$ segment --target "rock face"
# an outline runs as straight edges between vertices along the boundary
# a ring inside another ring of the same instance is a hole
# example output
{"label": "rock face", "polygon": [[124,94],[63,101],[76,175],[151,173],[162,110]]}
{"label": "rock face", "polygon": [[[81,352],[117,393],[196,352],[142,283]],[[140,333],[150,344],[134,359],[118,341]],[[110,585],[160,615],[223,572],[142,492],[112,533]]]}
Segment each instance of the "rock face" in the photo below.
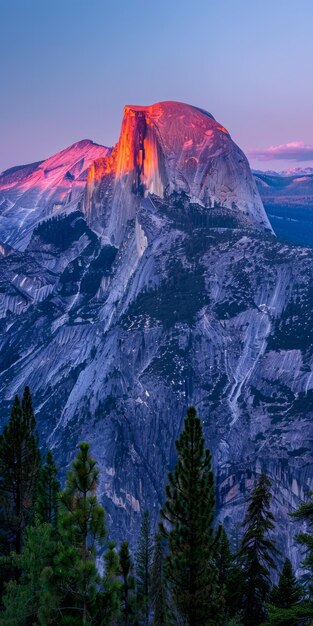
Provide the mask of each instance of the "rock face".
{"label": "rock face", "polygon": [[98,159],[89,170],[85,209],[88,221],[95,230],[119,245],[123,239],[127,221],[136,215],[141,196],[154,194],[162,198],[170,197],[174,193],[185,193],[191,201],[206,207],[213,207],[217,204],[246,216],[247,223],[264,228],[270,228],[263,206],[251,175],[246,157],[231,139],[228,131],[207,112],[185,104],[174,102],[164,102],[149,106],[126,106],[119,140],[109,157]]}
{"label": "rock face", "polygon": [[23,251],[29,242],[33,230],[40,221],[65,210],[72,211],[76,208],[86,184],[87,171],[91,163],[97,158],[108,154],[111,149],[95,144],[89,140],[82,140],[44,161],[24,166],[20,166],[7,170],[0,175],[0,240]]}
{"label": "rock face", "polygon": [[296,526],[286,515],[313,486],[312,447],[313,348],[313,251],[280,242],[271,231],[245,157],[218,123],[207,113],[186,105],[163,103],[149,107],[126,107],[121,136],[111,154],[92,163],[80,210],[69,211],[37,225],[24,252],[6,244],[0,247],[1,305],[0,383],[1,415],[6,416],[13,395],[27,383],[33,391],[42,441],[53,447],[63,472],[71,460],[75,443],[88,439],[101,467],[100,493],[106,507],[113,536],[134,541],[144,508],[148,508],[156,521],[168,469],[175,461],[175,441],[182,425],[187,405],[194,402],[202,418],[207,442],[213,453],[217,480],[219,517],[235,532],[243,517],[244,499],[257,473],[263,468],[272,479],[279,545],[291,547]]}

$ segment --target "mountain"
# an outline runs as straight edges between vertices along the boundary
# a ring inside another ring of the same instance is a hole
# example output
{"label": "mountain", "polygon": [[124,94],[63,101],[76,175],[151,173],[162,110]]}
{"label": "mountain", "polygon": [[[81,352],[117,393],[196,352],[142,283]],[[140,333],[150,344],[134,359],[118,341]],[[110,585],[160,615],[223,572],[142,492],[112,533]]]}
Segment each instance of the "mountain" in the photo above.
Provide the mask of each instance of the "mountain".
{"label": "mountain", "polygon": [[271,170],[264,171],[260,170],[253,170],[253,173],[256,174],[274,176],[286,177],[295,176],[300,176],[313,175],[313,167],[295,167],[293,168],[289,168],[285,170],[279,171],[278,172]]}
{"label": "mountain", "polygon": [[147,107],[125,106],[120,139],[108,158],[99,158],[89,171],[85,208],[88,221],[99,234],[106,234],[110,240],[119,244],[123,237],[124,228],[128,220],[135,217],[141,195],[154,194],[160,197],[169,197],[174,193],[185,193],[191,201],[210,208],[219,205],[245,216],[246,221],[262,228],[271,228],[252,179],[246,157],[231,139],[228,131],[215,120],[212,115],[201,109],[177,102],[163,102]]}
{"label": "mountain", "polygon": [[[195,404],[203,420],[207,444],[213,452],[217,481],[219,516],[228,529],[240,530],[245,498],[257,473],[263,468],[273,481],[274,509],[278,525],[277,536],[280,547],[290,546],[297,527],[287,514],[312,486],[313,310],[313,251],[279,241],[273,234],[245,156],[233,142],[228,132],[206,112],[186,104],[167,102],[146,107],[126,106],[119,140],[112,151],[91,163],[81,201],[76,205],[67,202],[54,217],[44,220],[45,206],[24,250],[20,245],[14,210],[5,245],[1,247],[0,393],[2,417],[7,415],[13,395],[27,383],[32,388],[42,441],[54,449],[60,467],[65,471],[78,441],[88,440],[101,467],[100,494],[106,507],[113,537],[135,539],[144,509],[148,508],[155,522],[163,497],[167,471],[175,462],[175,441],[182,425],[188,403]],[[16,195],[24,177],[16,182]]]}
{"label": "mountain", "polygon": [[29,242],[33,230],[40,221],[65,209],[70,211],[76,208],[85,187],[88,168],[95,159],[108,154],[110,149],[96,144],[89,140],[82,140],[46,160],[27,165],[14,167],[0,174],[0,237],[2,242],[7,243],[20,250],[24,250]]}
{"label": "mountain", "polygon": [[281,238],[296,244],[313,247],[313,172],[312,168],[306,168],[303,170],[296,168],[292,170],[279,173],[270,173],[255,171],[254,176],[258,189],[263,201],[266,212],[274,230]]}

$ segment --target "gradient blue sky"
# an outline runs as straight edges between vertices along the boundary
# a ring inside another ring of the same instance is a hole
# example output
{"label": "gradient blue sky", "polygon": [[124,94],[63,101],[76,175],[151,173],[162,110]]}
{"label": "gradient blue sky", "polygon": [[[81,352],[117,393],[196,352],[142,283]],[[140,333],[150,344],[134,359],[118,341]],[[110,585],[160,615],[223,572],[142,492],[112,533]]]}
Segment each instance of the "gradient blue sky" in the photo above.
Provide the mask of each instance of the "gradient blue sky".
{"label": "gradient blue sky", "polygon": [[[264,169],[313,165],[313,132],[312,115],[313,93],[312,67],[313,55],[313,0],[154,0],[0,0],[0,41],[1,75],[0,122],[0,171],[13,165],[42,159],[80,139],[89,138],[106,145],[112,145],[118,137],[124,104],[149,104],[162,100],[180,100],[206,108],[228,129],[235,140],[243,149],[266,149],[270,146],[282,145],[275,153],[275,159],[268,160],[268,151],[262,152],[257,159],[250,155],[252,166]],[[291,149],[283,145],[296,142]]]}

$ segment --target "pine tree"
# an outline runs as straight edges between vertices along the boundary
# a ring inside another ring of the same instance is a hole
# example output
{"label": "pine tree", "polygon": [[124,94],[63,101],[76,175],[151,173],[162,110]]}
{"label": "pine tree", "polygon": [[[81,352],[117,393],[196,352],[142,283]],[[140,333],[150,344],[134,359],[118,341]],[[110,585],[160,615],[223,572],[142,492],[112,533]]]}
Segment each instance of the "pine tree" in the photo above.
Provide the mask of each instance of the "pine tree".
{"label": "pine tree", "polygon": [[121,609],[121,589],[122,583],[118,578],[120,571],[119,557],[116,550],[116,542],[110,541],[104,558],[105,564],[105,572],[103,582],[103,589],[104,589],[102,605],[101,616],[103,626],[111,626],[112,622],[120,615]]}
{"label": "pine tree", "polygon": [[135,580],[133,574],[133,567],[127,541],[123,541],[120,548],[119,555],[120,572],[122,580],[121,593],[121,604],[122,622],[123,626],[130,626],[133,622],[135,610],[135,598],[134,594],[135,584]]}
{"label": "pine tree", "polygon": [[244,619],[246,626],[256,626],[264,621],[266,616],[266,604],[270,590],[270,569],[275,567],[273,556],[276,551],[275,545],[269,534],[274,529],[274,517],[270,510],[271,495],[270,491],[271,483],[267,476],[263,473],[258,480],[248,499],[248,507],[243,524],[246,528],[242,539],[240,552],[245,577],[244,598]]}
{"label": "pine tree", "polygon": [[47,523],[41,524],[37,523],[33,526],[28,526],[25,532],[25,539],[22,554],[11,557],[22,574],[18,582],[12,580],[8,583],[3,600],[4,608],[0,621],[3,626],[24,626],[32,624],[58,624],[58,621],[52,621],[56,606],[47,604],[46,582],[47,574],[51,574],[58,547],[52,525]]}
{"label": "pine tree", "polygon": [[171,602],[185,626],[217,626],[222,618],[221,611],[222,600],[217,589],[218,572],[214,560],[214,553],[218,539],[214,526],[215,505],[214,482],[211,466],[211,454],[205,447],[200,419],[196,415],[195,407],[190,407],[185,418],[184,429],[176,443],[178,459],[174,472],[169,474],[169,483],[166,489],[166,501],[161,513],[163,520],[161,529],[168,542],[168,555],[166,559],[166,572],[171,598]]}
{"label": "pine tree", "polygon": [[167,613],[166,590],[165,582],[164,561],[164,551],[162,541],[162,537],[160,533],[157,533],[155,540],[153,558],[151,572],[151,600],[153,615],[152,626],[165,626],[167,623]]}
{"label": "pine tree", "polygon": [[298,543],[304,547],[306,554],[302,565],[308,573],[306,577],[308,595],[312,602],[313,598],[313,498],[309,501],[301,504],[297,510],[291,516],[298,520],[307,522],[307,531],[305,532],[298,533],[296,537]]}
{"label": "pine tree", "polygon": [[284,563],[279,579],[278,585],[272,588],[270,600],[276,607],[288,609],[300,602],[302,595],[301,587],[299,585],[293,572],[292,565],[289,559],[287,558]]}
{"label": "pine tree", "polygon": [[226,592],[226,588],[227,584],[230,574],[233,562],[233,557],[230,548],[230,544],[224,527],[220,524],[219,533],[219,541],[217,542],[214,556],[214,560],[216,565],[218,576],[218,587],[224,590],[224,595]]}
{"label": "pine tree", "polygon": [[120,568],[119,557],[116,549],[116,545],[114,541],[109,541],[107,549],[104,555],[104,574],[100,584],[95,605],[95,610],[93,613],[93,623],[99,626],[116,626],[119,617],[121,613],[121,591],[122,583],[120,579]]}
{"label": "pine tree", "polygon": [[50,450],[47,452],[45,464],[40,468],[38,478],[36,490],[36,496],[35,511],[37,520],[42,523],[46,522],[51,524],[56,530],[57,526],[59,501],[60,484],[57,475],[58,471],[54,461],[52,452]]}
{"label": "pine tree", "polygon": [[149,513],[145,510],[141,526],[139,540],[136,555],[136,582],[138,607],[140,607],[142,615],[141,623],[145,626],[148,626],[149,622],[150,602],[150,590],[151,568],[153,545],[151,535]]}
{"label": "pine tree", "polygon": [[243,623],[240,615],[235,615],[235,616],[230,618],[225,622],[225,626],[243,626]]}
{"label": "pine tree", "polygon": [[16,554],[21,554],[25,529],[30,522],[34,512],[34,505],[35,487],[39,469],[40,459],[36,429],[36,425],[29,388],[25,387],[21,406],[18,396],[15,397],[13,404],[9,421],[0,437],[0,526],[0,542],[2,555],[14,550]]}
{"label": "pine tree", "polygon": [[302,603],[293,605],[293,607],[286,609],[280,608],[273,605],[269,605],[268,610],[269,615],[266,621],[262,623],[262,626],[313,626],[313,607],[311,603]]}
{"label": "pine tree", "polygon": [[[60,520],[61,534],[64,550],[59,556],[59,568],[62,573],[63,579],[61,585],[65,591],[65,605],[73,607],[73,624],[87,624],[93,609],[96,597],[99,580],[95,562],[96,552],[96,547],[103,545],[106,534],[104,509],[97,503],[96,490],[99,471],[89,451],[89,444],[81,443],[76,457],[72,464],[72,469],[68,472],[66,486],[60,497],[63,509],[60,513]],[[67,623],[71,623],[68,618]]]}
{"label": "pine tree", "polygon": [[217,586],[222,591],[224,599],[224,619],[233,617],[240,612],[243,583],[243,576],[242,571],[233,554],[230,547],[230,543],[224,527],[220,526],[219,532],[220,538],[216,545],[215,554],[214,558],[218,574],[218,579]]}

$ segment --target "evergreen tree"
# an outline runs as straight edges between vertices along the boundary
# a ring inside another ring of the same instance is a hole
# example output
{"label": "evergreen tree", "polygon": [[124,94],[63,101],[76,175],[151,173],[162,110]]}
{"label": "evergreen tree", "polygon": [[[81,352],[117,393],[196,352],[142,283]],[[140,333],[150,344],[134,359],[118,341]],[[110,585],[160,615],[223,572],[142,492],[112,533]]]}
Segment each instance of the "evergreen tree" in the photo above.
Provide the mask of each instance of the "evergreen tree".
{"label": "evergreen tree", "polygon": [[240,612],[241,606],[241,601],[243,585],[243,573],[235,558],[230,548],[230,544],[225,530],[223,526],[220,526],[220,538],[216,545],[215,554],[215,562],[218,574],[218,578],[217,587],[222,591],[224,599],[224,619],[234,617]]}
{"label": "evergreen tree", "polygon": [[225,622],[225,626],[243,626],[243,623],[241,618],[240,615],[235,615],[235,616],[230,618]]}
{"label": "evergreen tree", "polygon": [[128,546],[128,542],[124,541],[121,545],[119,553],[120,574],[122,579],[121,592],[121,602],[122,624],[125,626],[130,626],[133,622],[135,611],[135,598],[134,594],[135,584],[135,580],[133,574],[133,566]]}
{"label": "evergreen tree", "polygon": [[296,578],[293,572],[292,565],[289,559],[286,559],[283,566],[279,579],[278,585],[273,587],[271,594],[270,600],[276,607],[288,609],[300,602],[302,595],[302,591],[300,586],[297,582]]}
{"label": "evergreen tree", "polygon": [[116,545],[114,541],[110,541],[104,556],[104,575],[97,595],[96,608],[93,615],[94,623],[100,626],[114,626],[117,624],[117,620],[121,612],[121,590],[122,584],[119,578],[120,570],[119,556],[116,550]]}
{"label": "evergreen tree", "polygon": [[151,601],[153,612],[152,626],[165,626],[167,623],[167,612],[166,591],[164,565],[164,553],[161,534],[157,533],[155,540],[153,558],[151,572]]}
{"label": "evergreen tree", "polygon": [[54,461],[52,452],[50,450],[47,452],[45,464],[40,468],[39,473],[36,490],[36,498],[35,511],[37,520],[42,523],[46,522],[51,524],[56,529],[57,525],[58,513],[60,484],[57,475],[58,471]]}
{"label": "evergreen tree", "polygon": [[214,529],[215,501],[213,474],[211,468],[211,454],[205,447],[200,419],[196,415],[195,407],[189,407],[183,430],[176,444],[178,459],[174,472],[169,474],[169,483],[166,489],[166,501],[161,513],[163,520],[161,529],[168,542],[168,555],[166,559],[166,572],[172,604],[179,617],[186,626],[218,626],[222,618],[222,600],[217,588],[218,573],[214,560],[215,549],[218,538]]}
{"label": "evergreen tree", "polygon": [[150,590],[151,568],[153,545],[151,535],[149,513],[145,510],[141,526],[137,552],[136,553],[136,578],[137,598],[138,606],[141,610],[142,618],[141,622],[144,626],[148,626],[149,622],[150,602]]}
{"label": "evergreen tree", "polygon": [[225,587],[227,582],[232,565],[233,561],[233,556],[230,547],[230,545],[227,534],[223,526],[220,524],[219,531],[219,540],[216,546],[214,559],[216,564],[218,575],[218,583],[220,588]]}
{"label": "evergreen tree", "polygon": [[273,605],[269,605],[268,610],[268,616],[266,622],[263,622],[261,626],[313,626],[313,608],[312,603],[302,603],[293,605],[293,607],[286,609],[280,608]]}
{"label": "evergreen tree", "polygon": [[36,429],[36,425],[29,388],[25,387],[21,406],[18,396],[15,397],[13,404],[9,421],[0,437],[0,537],[1,553],[5,554],[13,550],[17,554],[21,554],[25,529],[30,522],[34,512],[34,503],[35,487],[39,469],[40,459]]}
{"label": "evergreen tree", "polygon": [[[95,560],[96,554],[96,546],[100,547],[103,543],[106,535],[104,509],[98,504],[95,491],[98,481],[99,472],[95,461],[89,453],[89,444],[81,442],[76,458],[72,464],[72,468],[68,473],[66,486],[60,497],[63,508],[60,515],[61,536],[64,548],[59,557],[58,568],[61,573],[60,584],[64,594],[64,605],[72,607],[67,618],[66,624],[84,625],[90,622],[96,598],[99,581]],[[73,615],[72,623],[68,618]]]}
{"label": "evergreen tree", "polygon": [[266,604],[270,590],[270,569],[275,567],[273,556],[276,551],[275,545],[269,534],[274,527],[274,517],[270,510],[271,495],[270,491],[271,483],[266,475],[262,473],[248,499],[248,507],[243,524],[246,528],[242,539],[240,552],[245,577],[244,594],[244,619],[246,626],[256,626],[266,619]]}
{"label": "evergreen tree", "polygon": [[59,623],[52,620],[55,606],[47,603],[47,594],[46,581],[48,573],[52,571],[54,561],[58,548],[53,529],[50,523],[41,524],[37,523],[33,526],[28,526],[25,532],[25,539],[22,554],[11,557],[22,574],[18,582],[12,580],[7,584],[5,594],[3,599],[4,609],[0,619],[0,623],[4,626],[26,626],[39,623],[45,626]]}
{"label": "evergreen tree", "polygon": [[116,551],[116,546],[115,542],[110,542],[104,558],[105,562],[105,572],[103,584],[104,590],[104,608],[102,611],[103,626],[107,625],[110,626],[112,622],[121,612],[121,583],[118,577],[119,573],[119,557]]}
{"label": "evergreen tree", "polygon": [[307,589],[310,600],[313,601],[313,498],[309,501],[301,504],[299,507],[292,515],[295,519],[306,522],[308,531],[299,533],[296,536],[298,543],[304,547],[306,553],[305,558],[302,564],[305,569],[308,572],[306,576]]}

